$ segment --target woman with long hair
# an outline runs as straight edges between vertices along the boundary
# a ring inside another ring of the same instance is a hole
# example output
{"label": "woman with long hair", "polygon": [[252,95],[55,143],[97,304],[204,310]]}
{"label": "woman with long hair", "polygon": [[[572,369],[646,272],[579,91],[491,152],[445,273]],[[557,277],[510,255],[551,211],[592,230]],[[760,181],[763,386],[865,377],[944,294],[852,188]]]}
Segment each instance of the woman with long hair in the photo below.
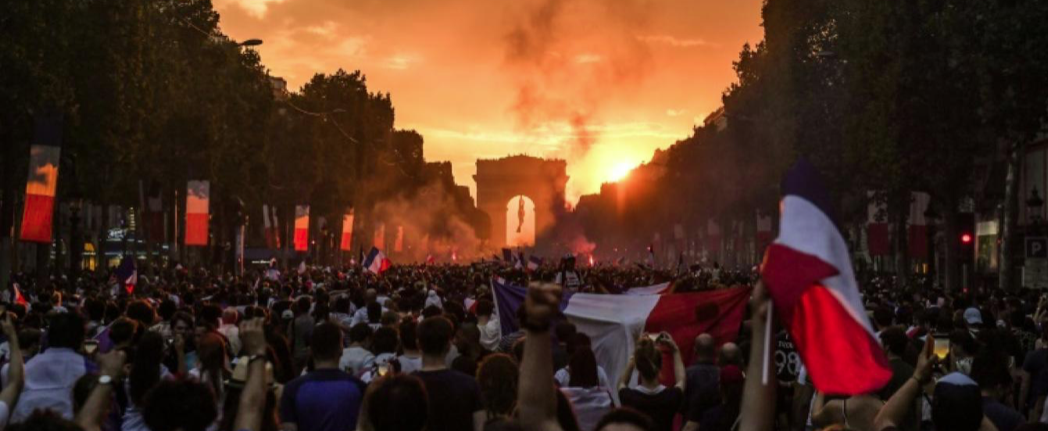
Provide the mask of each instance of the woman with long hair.
{"label": "woman with long hair", "polygon": [[142,336],[133,352],[130,371],[125,383],[125,388],[128,395],[127,406],[124,412],[121,428],[122,431],[148,431],[143,418],[141,410],[146,393],[160,382],[162,378],[171,375],[162,364],[164,357],[164,340],[158,332],[147,331]]}
{"label": "woman with long hair", "polygon": [[211,388],[220,408],[224,394],[224,382],[231,373],[225,343],[221,336],[215,333],[206,333],[199,338],[198,352],[199,356],[198,366],[188,374]]}
{"label": "woman with long hair", "polygon": [[608,386],[601,385],[595,356],[589,344],[577,343],[575,350],[569,359],[568,369],[570,373],[568,384],[561,389],[565,395],[574,407],[580,430],[592,430],[604,415],[616,407]]}

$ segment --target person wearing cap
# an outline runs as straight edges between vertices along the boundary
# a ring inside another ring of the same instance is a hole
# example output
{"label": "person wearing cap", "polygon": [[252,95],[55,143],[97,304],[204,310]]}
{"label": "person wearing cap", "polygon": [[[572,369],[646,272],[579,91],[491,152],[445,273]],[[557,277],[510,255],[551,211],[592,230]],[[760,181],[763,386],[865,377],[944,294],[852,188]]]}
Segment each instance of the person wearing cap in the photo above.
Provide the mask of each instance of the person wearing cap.
{"label": "person wearing cap", "polygon": [[983,320],[981,312],[977,308],[973,307],[969,307],[963,312],[963,317],[973,335],[977,335],[979,331],[983,325]]}

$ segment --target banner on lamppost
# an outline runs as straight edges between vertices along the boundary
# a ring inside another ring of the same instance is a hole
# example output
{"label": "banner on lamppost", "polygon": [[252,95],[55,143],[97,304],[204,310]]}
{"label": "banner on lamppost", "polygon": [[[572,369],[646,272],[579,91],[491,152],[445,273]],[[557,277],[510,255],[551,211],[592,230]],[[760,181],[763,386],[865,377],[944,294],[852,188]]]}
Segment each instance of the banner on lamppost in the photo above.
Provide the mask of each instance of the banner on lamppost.
{"label": "banner on lamppost", "polygon": [[342,226],[340,246],[340,250],[345,251],[351,250],[351,243],[354,219],[354,210],[350,209],[348,213],[344,214]]}
{"label": "banner on lamppost", "polygon": [[25,203],[20,234],[20,239],[24,241],[44,243],[51,243],[55,195],[60,161],[60,148],[62,129],[62,116],[40,116],[35,119],[35,128],[32,145],[30,149],[30,162],[26,187]]}
{"label": "banner on lamppost", "polygon": [[297,205],[295,210],[294,231],[294,250],[300,252],[308,250],[309,228],[310,205]]}
{"label": "banner on lamppost", "polygon": [[209,181],[194,180],[187,182],[185,246],[207,246],[209,233],[209,210],[210,188]]}

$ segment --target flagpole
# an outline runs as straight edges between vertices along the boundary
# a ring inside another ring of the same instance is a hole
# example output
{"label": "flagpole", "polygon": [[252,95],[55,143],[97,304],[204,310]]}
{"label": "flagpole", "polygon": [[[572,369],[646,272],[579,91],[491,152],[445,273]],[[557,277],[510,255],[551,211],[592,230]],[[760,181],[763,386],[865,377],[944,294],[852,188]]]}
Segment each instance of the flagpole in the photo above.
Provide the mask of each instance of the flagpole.
{"label": "flagpole", "polygon": [[772,327],[773,308],[771,304],[768,304],[768,309],[766,318],[766,322],[764,346],[764,359],[762,367],[762,385],[767,385],[769,380],[770,358],[770,347],[772,335],[771,331]]}

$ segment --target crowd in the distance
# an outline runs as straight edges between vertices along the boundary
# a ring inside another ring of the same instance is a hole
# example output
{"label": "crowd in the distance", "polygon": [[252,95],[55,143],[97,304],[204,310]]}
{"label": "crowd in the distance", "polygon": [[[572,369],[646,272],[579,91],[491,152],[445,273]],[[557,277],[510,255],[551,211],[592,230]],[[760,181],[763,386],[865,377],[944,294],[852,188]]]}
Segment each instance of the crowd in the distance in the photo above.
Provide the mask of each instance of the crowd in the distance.
{"label": "crowd in the distance", "polygon": [[[709,333],[697,336],[691,355],[683,355],[669,334],[639,334],[624,370],[605,370],[597,361],[591,339],[557,311],[563,290],[610,294],[673,279],[676,292],[713,289],[751,280],[752,272],[715,268],[654,271],[639,267],[602,267],[577,269],[569,261],[530,272],[495,264],[428,266],[397,265],[378,277],[359,268],[290,270],[258,269],[241,278],[176,267],[144,273],[131,293],[105,273],[87,274],[75,283],[60,279],[34,286],[26,277],[15,277],[21,289],[2,291],[0,429],[23,430],[151,431],[536,430],[744,431],[838,429],[885,431],[1046,430],[1048,419],[1048,300],[1034,292],[947,295],[931,288],[906,289],[887,279],[863,280],[865,301],[894,373],[888,385],[877,392],[848,397],[815,393],[785,331],[775,330],[773,380],[762,384],[766,299],[759,283],[736,343],[718,344]],[[512,316],[499,316],[489,286],[496,275],[529,287],[525,305]],[[503,333],[501,321],[510,317],[519,331]]]}

